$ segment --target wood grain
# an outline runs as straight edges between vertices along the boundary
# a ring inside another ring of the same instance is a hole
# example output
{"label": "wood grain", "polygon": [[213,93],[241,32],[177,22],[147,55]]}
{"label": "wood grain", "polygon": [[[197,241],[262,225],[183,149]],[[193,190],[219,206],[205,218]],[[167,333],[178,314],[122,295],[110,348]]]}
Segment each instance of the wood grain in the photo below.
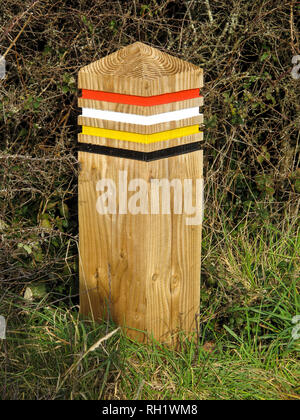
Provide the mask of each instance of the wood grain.
{"label": "wood grain", "polygon": [[[183,331],[187,332],[192,332],[196,325],[200,309],[198,302],[200,301],[201,254],[201,240],[202,232],[201,225],[190,226],[186,226],[182,216],[172,213],[172,267],[170,285],[172,303],[170,317],[170,328],[173,332],[172,340],[175,345],[176,339],[176,334]],[[177,158],[177,176],[181,179],[196,179],[203,178],[203,151],[199,151],[189,155],[182,155]],[[201,212],[202,214],[204,204],[202,195],[201,204]],[[193,200],[196,198],[193,193]]]}
{"label": "wood grain", "polygon": [[[80,164],[79,187],[79,230],[80,296],[80,312],[85,315],[91,315],[97,320],[105,318],[110,314],[114,321],[125,328],[130,337],[140,341],[146,340],[152,336],[157,340],[171,344],[179,329],[184,329],[188,334],[195,329],[195,315],[199,312],[200,294],[200,261],[201,225],[190,226],[185,223],[186,214],[174,214],[173,203],[171,207],[171,214],[119,214],[120,202],[114,215],[100,215],[96,210],[96,202],[99,194],[96,190],[97,181],[104,178],[114,179],[118,186],[119,170],[127,172],[127,181],[138,178],[144,180],[150,189],[151,179],[183,179],[190,175],[193,180],[202,178],[202,151],[192,153],[146,163],[113,157],[80,152],[78,158]],[[128,192],[128,198],[134,193]]]}
{"label": "wood grain", "polygon": [[117,130],[122,132],[135,133],[139,134],[148,135],[172,130],[185,127],[192,126],[203,123],[203,113],[195,117],[184,119],[176,121],[171,121],[147,126],[143,125],[133,124],[121,122],[111,121],[101,119],[97,118],[93,118],[80,116],[78,118],[78,124],[84,126],[95,127],[110,130]]}
{"label": "wood grain", "polygon": [[81,89],[86,89],[141,96],[150,96],[199,88],[203,86],[203,71],[197,66],[142,43],[136,42],[80,69],[78,77],[78,87]]}
{"label": "wood grain", "polygon": [[187,100],[169,103],[168,104],[153,106],[143,106],[127,105],[109,102],[93,100],[78,98],[78,106],[84,108],[91,108],[110,111],[129,113],[141,115],[152,115],[184,109],[199,106],[203,106],[203,97]]}
{"label": "wood grain", "polygon": [[126,149],[145,152],[151,152],[156,150],[160,150],[185,144],[197,142],[203,140],[203,132],[200,132],[194,135],[186,136],[169,140],[155,142],[150,144],[130,142],[121,140],[105,138],[103,137],[92,136],[81,134],[78,135],[78,142],[93,144],[117,148]]}

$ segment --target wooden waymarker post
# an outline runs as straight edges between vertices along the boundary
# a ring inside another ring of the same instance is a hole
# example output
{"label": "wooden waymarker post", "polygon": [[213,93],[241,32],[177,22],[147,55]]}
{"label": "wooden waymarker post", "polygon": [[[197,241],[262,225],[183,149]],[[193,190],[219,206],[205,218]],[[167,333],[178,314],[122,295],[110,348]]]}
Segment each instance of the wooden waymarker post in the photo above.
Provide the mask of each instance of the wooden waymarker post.
{"label": "wooden waymarker post", "polygon": [[109,316],[118,324],[125,328],[128,335],[136,340],[145,341],[149,336],[166,343],[171,343],[179,330],[188,334],[195,330],[200,300],[200,265],[202,217],[203,155],[201,148],[202,133],[199,127],[204,117],[198,112],[203,100],[199,90],[203,85],[203,71],[196,66],[141,43],[137,42],[82,68],[79,72],[79,87],[83,91],[78,106],[83,108],[78,123],[83,127],[80,135],[78,159],[80,163],[79,188],[79,247],[80,279],[80,310],[83,315],[90,315],[97,320],[105,319]]}

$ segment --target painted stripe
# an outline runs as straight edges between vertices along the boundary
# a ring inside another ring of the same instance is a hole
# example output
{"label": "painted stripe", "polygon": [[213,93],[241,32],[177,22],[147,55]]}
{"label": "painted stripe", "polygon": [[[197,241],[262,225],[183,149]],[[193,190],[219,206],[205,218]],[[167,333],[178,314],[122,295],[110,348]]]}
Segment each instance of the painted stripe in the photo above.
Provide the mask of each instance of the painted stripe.
{"label": "painted stripe", "polygon": [[130,142],[119,140],[100,137],[86,135],[79,133],[78,136],[78,143],[86,143],[116,148],[121,148],[145,152],[149,152],[166,148],[197,142],[203,142],[203,132],[199,132],[199,133],[191,135],[164,141],[160,142],[155,142],[150,144],[144,143],[138,143]]}
{"label": "painted stripe", "polygon": [[152,134],[141,134],[122,131],[106,129],[99,128],[87,126],[82,126],[82,134],[90,135],[100,137],[112,138],[114,139],[134,142],[141,143],[152,143],[171,139],[185,136],[195,134],[199,132],[199,125],[194,125],[160,132]]}
{"label": "painted stripe", "polygon": [[198,124],[200,127],[203,123],[203,115],[198,115],[198,116],[175,121],[166,122],[157,124],[147,125],[140,125],[127,123],[123,122],[119,122],[87,117],[79,116],[78,119],[78,125],[120,131],[141,134],[145,135],[148,134],[152,134],[184,127],[190,126]]}
{"label": "painted stripe", "polygon": [[105,120],[117,122],[122,122],[132,124],[144,125],[146,126],[173,121],[177,121],[183,119],[199,116],[199,107],[194,107],[185,109],[148,116],[144,116],[135,114],[122,113],[122,112],[107,111],[89,108],[82,108],[82,116],[87,117]]}
{"label": "painted stripe", "polygon": [[110,147],[91,144],[85,143],[78,143],[78,152],[84,152],[112,156],[120,158],[124,158],[138,160],[147,162],[180,155],[190,153],[197,151],[202,150],[202,146],[200,142],[196,142],[159,150],[154,151],[150,152],[143,152],[125,149],[122,149]]}
{"label": "painted stripe", "polygon": [[198,87],[197,89],[193,89],[159,95],[151,96],[146,97],[142,96],[131,95],[115,93],[101,91],[82,89],[82,99],[88,99],[111,102],[119,103],[123,104],[143,106],[150,106],[164,104],[196,98],[200,96],[200,91]]}
{"label": "painted stripe", "polygon": [[118,112],[122,112],[145,116],[158,114],[168,112],[172,112],[178,110],[195,107],[199,107],[203,106],[203,96],[195,98],[181,101],[173,102],[166,104],[151,106],[147,106],[129,105],[104,101],[78,98],[78,107],[83,108],[90,108]]}

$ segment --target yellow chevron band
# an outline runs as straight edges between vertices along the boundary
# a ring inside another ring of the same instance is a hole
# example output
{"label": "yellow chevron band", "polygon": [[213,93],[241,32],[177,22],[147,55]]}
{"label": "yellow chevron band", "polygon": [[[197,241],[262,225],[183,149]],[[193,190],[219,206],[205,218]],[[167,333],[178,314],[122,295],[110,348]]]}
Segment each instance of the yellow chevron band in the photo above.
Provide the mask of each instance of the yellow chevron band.
{"label": "yellow chevron band", "polygon": [[127,141],[139,143],[153,143],[180,137],[191,135],[199,133],[199,124],[195,125],[179,128],[160,132],[151,134],[141,134],[115,130],[99,128],[95,127],[87,126],[82,126],[82,134],[100,137],[110,138],[114,139]]}

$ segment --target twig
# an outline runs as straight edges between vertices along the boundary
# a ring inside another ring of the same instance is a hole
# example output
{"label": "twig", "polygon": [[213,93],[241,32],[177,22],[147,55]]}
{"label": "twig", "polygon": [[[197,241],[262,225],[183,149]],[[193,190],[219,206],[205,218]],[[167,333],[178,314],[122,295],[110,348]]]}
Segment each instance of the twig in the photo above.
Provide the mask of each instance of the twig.
{"label": "twig", "polygon": [[4,59],[5,57],[11,49],[16,43],[18,39],[22,33],[32,17],[32,15],[30,15],[26,21],[22,28],[17,35],[8,48],[3,55]]}
{"label": "twig", "polygon": [[193,31],[195,36],[197,36],[197,32],[194,24],[193,21],[191,13],[191,10],[190,10],[193,3],[193,1],[189,2],[189,3],[186,1],[185,0],[185,4],[187,11],[190,21],[190,25]]}
{"label": "twig", "polygon": [[291,47],[294,55],[296,53],[299,48],[298,47],[298,39],[297,37],[296,43],[296,47],[294,42],[295,38],[294,17],[293,9],[295,1],[296,0],[292,0],[291,4],[290,5],[290,31],[291,43]]}
{"label": "twig", "polygon": [[3,31],[2,35],[0,38],[1,41],[12,29],[23,17],[24,16],[38,3],[41,1],[39,0],[37,0],[31,4],[27,10],[26,10],[20,15],[16,17],[15,18],[14,20],[10,25],[6,31]]}
{"label": "twig", "polygon": [[209,19],[210,23],[212,24],[214,21],[211,10],[209,2],[209,0],[205,0],[205,2],[206,6]]}
{"label": "twig", "polygon": [[225,26],[220,36],[217,41],[216,45],[213,52],[211,56],[211,59],[214,58],[215,55],[218,49],[220,43],[222,39],[225,35],[228,29],[229,23],[228,21],[227,21]]}

